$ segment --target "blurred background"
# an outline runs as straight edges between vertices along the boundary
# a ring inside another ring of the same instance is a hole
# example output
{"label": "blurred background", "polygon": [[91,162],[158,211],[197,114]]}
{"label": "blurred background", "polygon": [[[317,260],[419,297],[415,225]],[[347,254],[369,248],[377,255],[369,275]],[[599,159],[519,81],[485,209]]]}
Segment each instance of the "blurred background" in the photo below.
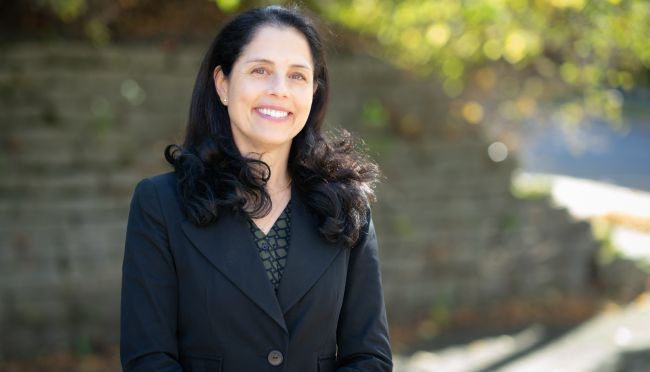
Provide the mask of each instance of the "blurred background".
{"label": "blurred background", "polygon": [[[327,43],[332,89],[328,128],[346,128],[362,138],[386,175],[372,211],[379,236],[384,288],[397,371],[648,371],[650,360],[650,67],[650,3],[644,0],[348,0],[299,1],[318,18]],[[269,2],[228,0],[0,0],[0,371],[119,371],[119,297],[126,222],[132,190],[139,179],[169,170],[162,156],[165,145],[182,142],[194,77],[208,45],[223,23],[237,12]]]}

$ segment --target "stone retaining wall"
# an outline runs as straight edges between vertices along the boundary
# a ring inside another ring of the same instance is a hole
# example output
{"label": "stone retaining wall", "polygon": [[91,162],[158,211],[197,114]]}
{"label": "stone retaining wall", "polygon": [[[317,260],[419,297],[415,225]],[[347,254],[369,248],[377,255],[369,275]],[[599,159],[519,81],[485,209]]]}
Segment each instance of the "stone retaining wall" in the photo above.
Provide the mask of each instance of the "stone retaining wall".
{"label": "stone retaining wall", "polygon": [[[203,45],[165,51],[150,47],[112,46],[99,49],[77,44],[24,44],[7,46],[0,52],[0,251],[0,357],[58,350],[86,351],[117,342],[119,335],[119,289],[126,219],[132,190],[140,178],[168,170],[161,153],[167,143],[181,143],[193,82],[200,61]],[[329,59],[333,86],[329,125],[346,127],[367,139],[371,152],[381,165],[387,178],[378,190],[380,201],[373,209],[379,237],[386,297],[392,327],[436,315],[436,321],[443,322],[458,308],[475,308],[511,299],[531,299],[591,292],[589,268],[597,248],[586,224],[571,222],[565,211],[550,208],[545,201],[522,201],[510,196],[510,174],[516,165],[512,158],[494,164],[487,156],[488,142],[477,128],[449,127],[440,122],[441,96],[432,83],[399,71],[368,56],[337,56]],[[385,113],[384,123],[374,125],[364,112],[372,102],[379,102]]]}

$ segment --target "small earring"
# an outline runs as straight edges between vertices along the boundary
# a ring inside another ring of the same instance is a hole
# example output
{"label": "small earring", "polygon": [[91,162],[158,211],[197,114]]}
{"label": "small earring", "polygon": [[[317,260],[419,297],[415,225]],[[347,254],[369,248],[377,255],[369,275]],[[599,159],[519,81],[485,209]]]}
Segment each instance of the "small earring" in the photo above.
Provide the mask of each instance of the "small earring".
{"label": "small earring", "polygon": [[226,98],[224,98],[223,101],[224,104],[227,104],[228,103],[228,99]]}

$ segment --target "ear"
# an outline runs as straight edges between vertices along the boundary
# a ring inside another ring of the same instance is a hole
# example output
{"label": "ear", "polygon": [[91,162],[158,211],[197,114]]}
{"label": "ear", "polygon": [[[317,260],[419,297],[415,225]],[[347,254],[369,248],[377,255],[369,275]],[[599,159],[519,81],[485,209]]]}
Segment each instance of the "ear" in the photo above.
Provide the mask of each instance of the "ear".
{"label": "ear", "polygon": [[216,92],[221,102],[225,105],[227,105],[228,91],[228,81],[221,67],[217,65],[213,71],[213,77],[214,83],[216,90]]}

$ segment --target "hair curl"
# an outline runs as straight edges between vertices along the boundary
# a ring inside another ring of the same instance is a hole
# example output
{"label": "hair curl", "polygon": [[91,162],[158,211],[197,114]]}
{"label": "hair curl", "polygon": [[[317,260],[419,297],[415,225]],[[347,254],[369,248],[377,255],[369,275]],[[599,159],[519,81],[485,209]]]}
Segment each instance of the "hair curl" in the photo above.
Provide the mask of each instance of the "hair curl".
{"label": "hair curl", "polygon": [[218,98],[212,76],[214,68],[220,65],[226,77],[230,74],[234,63],[260,27],[266,25],[294,28],[304,35],[308,42],[314,63],[314,80],[317,87],[305,127],[293,139],[289,155],[288,170],[294,184],[309,210],[316,218],[320,234],[328,241],[351,247],[358,241],[369,214],[370,203],[375,201],[374,187],[380,176],[379,168],[359,149],[350,133],[344,130],[330,138],[323,136],[322,129],[329,95],[329,82],[322,42],[312,21],[295,7],[268,6],[244,12],[227,24],[215,38],[202,61],[194,86],[183,146],[171,143],[164,150],[165,159],[175,168],[182,207],[188,219],[198,226],[206,226],[216,221],[222,208],[247,214],[255,218],[269,214],[272,200],[264,187],[270,176],[270,167],[263,161],[242,156],[234,143],[227,109]]}

